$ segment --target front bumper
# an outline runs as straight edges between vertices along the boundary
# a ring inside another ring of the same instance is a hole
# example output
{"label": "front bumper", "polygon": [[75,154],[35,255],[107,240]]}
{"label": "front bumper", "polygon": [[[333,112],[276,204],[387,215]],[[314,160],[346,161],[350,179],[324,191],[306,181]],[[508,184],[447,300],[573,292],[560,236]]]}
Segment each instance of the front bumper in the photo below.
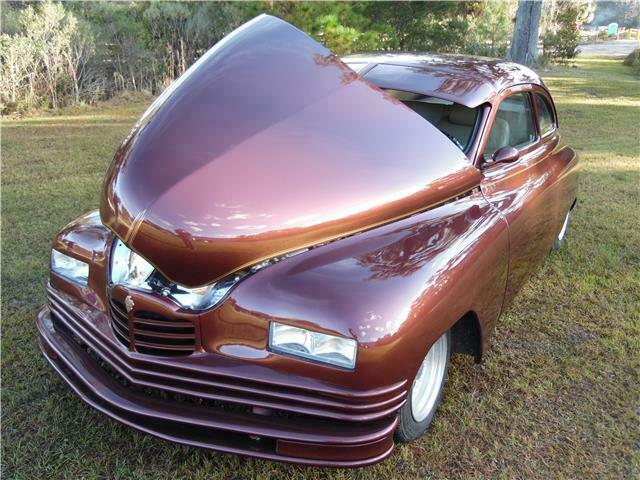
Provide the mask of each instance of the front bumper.
{"label": "front bumper", "polygon": [[78,395],[92,407],[129,426],[161,438],[188,445],[219,451],[293,463],[339,467],[357,467],[379,462],[393,451],[393,434],[397,422],[396,411],[403,403],[407,392],[400,390],[355,395],[353,402],[333,396],[324,397],[297,392],[271,385],[247,384],[239,379],[234,383],[228,378],[204,375],[191,369],[178,370],[174,363],[164,367],[155,359],[137,355],[133,358],[92,324],[85,312],[67,302],[64,295],[49,287],[49,306],[44,307],[37,316],[40,346],[50,364]]}

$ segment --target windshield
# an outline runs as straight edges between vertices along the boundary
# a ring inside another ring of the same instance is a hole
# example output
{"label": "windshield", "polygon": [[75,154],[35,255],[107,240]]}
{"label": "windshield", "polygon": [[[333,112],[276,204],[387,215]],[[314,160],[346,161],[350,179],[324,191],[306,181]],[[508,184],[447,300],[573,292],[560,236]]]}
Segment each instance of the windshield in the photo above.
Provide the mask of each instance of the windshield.
{"label": "windshield", "polygon": [[385,91],[390,94],[402,102],[423,118],[435,126],[451,140],[461,150],[466,152],[470,145],[479,109],[477,108],[469,108],[457,103],[432,96],[429,96],[396,90],[388,89]]}

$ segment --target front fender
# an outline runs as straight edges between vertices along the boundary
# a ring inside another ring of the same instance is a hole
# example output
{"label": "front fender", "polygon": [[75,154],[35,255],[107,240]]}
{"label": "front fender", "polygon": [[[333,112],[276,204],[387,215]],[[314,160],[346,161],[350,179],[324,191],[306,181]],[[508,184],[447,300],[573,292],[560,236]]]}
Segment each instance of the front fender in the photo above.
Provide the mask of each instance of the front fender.
{"label": "front fender", "polygon": [[[355,372],[346,372],[301,361],[291,362],[275,354],[267,355],[271,366],[285,371],[297,364],[292,373],[331,376],[333,381],[363,388],[372,388],[412,378],[430,345],[470,310],[478,316],[484,337],[499,315],[504,295],[508,261],[508,235],[506,222],[483,198],[478,191],[470,195],[400,221],[321,246],[267,268],[241,282],[222,306],[211,313],[211,320],[202,322],[203,338],[209,339],[208,349],[230,354],[251,355],[247,348],[259,351],[267,342],[268,321],[272,319],[309,329],[356,339],[359,345]],[[239,339],[247,332],[254,332],[251,342]]]}

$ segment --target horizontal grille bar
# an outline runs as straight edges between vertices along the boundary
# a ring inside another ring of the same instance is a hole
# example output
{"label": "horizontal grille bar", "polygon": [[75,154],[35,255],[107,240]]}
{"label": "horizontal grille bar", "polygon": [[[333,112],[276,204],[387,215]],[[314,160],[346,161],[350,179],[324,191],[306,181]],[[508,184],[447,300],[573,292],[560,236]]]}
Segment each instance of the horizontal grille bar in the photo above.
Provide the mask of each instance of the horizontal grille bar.
{"label": "horizontal grille bar", "polygon": [[136,326],[141,329],[145,329],[157,331],[162,331],[180,333],[184,333],[195,332],[195,327],[191,324],[175,322],[166,322],[154,320],[142,319],[137,316],[133,320]]}
{"label": "horizontal grille bar", "polygon": [[149,330],[143,330],[138,328],[134,328],[134,333],[137,338],[143,339],[143,337],[148,337],[152,338],[165,339],[169,342],[170,341],[174,341],[175,343],[179,343],[186,342],[183,344],[192,344],[195,340],[195,333],[170,333],[160,332]]}
{"label": "horizontal grille bar", "polygon": [[121,329],[128,335],[129,333],[129,326],[127,321],[119,318],[115,315],[113,315],[112,320],[113,324],[117,326]]}
{"label": "horizontal grille bar", "polygon": [[128,317],[127,313],[125,311],[125,307],[121,303],[116,301],[112,299],[110,299],[110,303],[112,310],[112,312],[121,318],[126,320]]}

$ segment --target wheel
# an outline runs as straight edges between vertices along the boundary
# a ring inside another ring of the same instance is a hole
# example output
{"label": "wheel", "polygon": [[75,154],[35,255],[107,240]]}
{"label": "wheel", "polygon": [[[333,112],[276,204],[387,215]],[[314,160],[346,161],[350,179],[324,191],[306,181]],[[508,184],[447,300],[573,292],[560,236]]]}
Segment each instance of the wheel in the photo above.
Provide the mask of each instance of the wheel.
{"label": "wheel", "polygon": [[571,211],[569,211],[566,216],[563,224],[561,229],[552,246],[552,251],[557,251],[562,245],[565,237],[569,222]]}
{"label": "wheel", "polygon": [[449,365],[451,345],[451,335],[449,331],[441,336],[431,347],[421,365],[411,387],[407,401],[400,411],[398,426],[395,433],[396,441],[401,442],[407,442],[417,438],[422,435],[431,423],[438,406],[442,393]]}

